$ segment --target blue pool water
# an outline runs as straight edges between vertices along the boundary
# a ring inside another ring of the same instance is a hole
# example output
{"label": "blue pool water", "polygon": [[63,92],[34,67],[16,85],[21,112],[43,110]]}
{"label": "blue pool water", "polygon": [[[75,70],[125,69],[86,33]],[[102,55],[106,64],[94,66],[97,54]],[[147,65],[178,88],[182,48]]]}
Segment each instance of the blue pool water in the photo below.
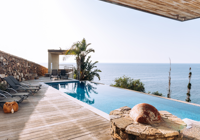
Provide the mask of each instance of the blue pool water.
{"label": "blue pool water", "polygon": [[109,86],[107,85],[103,85],[84,81],[84,82],[75,81],[77,82],[66,82],[46,83],[49,85],[67,94],[92,106],[109,114],[109,112],[115,109],[119,108],[123,106],[127,106],[131,107],[131,108],[137,104],[142,103],[147,103],[152,105],[156,107],[159,111],[164,110],[168,111],[182,119],[187,118],[192,119],[198,121],[200,121],[200,107],[183,103],[170,100],[152,96],[133,91],[126,90]]}
{"label": "blue pool water", "polygon": [[[140,79],[141,81],[144,85],[146,93],[150,92],[154,92],[157,91],[163,94],[163,96],[167,97],[168,89],[168,82],[169,70],[170,66],[169,63],[163,64],[152,64],[146,63],[148,64],[140,63],[97,63],[97,68],[101,70],[100,75],[101,79],[100,82],[96,76],[94,79],[94,81],[106,84],[106,85],[110,85],[116,83],[114,82],[115,78],[117,78],[121,77],[125,75],[134,79]],[[192,85],[190,93],[191,94],[190,98],[192,103],[200,104],[200,64],[173,64],[172,62],[171,69],[171,98],[180,100],[184,101],[187,97],[186,92],[187,94],[187,86],[189,81],[188,77],[189,71],[190,66],[191,68],[192,74],[191,83]],[[76,66],[76,63],[72,65]],[[47,63],[46,65],[43,66],[47,66]]]}

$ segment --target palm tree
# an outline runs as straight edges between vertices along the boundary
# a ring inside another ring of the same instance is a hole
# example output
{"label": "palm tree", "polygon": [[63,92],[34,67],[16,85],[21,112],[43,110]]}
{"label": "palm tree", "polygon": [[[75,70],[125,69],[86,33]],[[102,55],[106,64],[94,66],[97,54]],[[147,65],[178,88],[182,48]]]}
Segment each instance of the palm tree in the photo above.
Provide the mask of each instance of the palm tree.
{"label": "palm tree", "polygon": [[94,65],[98,63],[98,61],[95,61],[93,64],[92,61],[90,61],[91,56],[89,56],[86,61],[82,64],[82,69],[81,74],[82,72],[82,78],[81,76],[82,80],[89,80],[90,81],[94,79],[94,76],[98,77],[99,81],[100,80],[100,76],[98,72],[100,72],[102,71],[98,69],[94,69],[94,70],[92,69],[98,67]]}
{"label": "palm tree", "polygon": [[67,50],[65,54],[68,55],[76,55],[76,59],[75,57],[76,61],[78,74],[77,77],[79,80],[80,70],[80,57],[81,51],[80,42],[79,41],[75,43],[74,43],[69,50]]}
{"label": "palm tree", "polygon": [[95,50],[90,48],[88,50],[88,46],[92,44],[91,43],[87,44],[85,38],[83,38],[83,39],[80,43],[79,41],[73,44],[69,50],[67,50],[65,54],[68,55],[76,55],[77,71],[77,78],[79,81],[81,76],[80,73],[81,69],[81,65],[84,61],[86,56],[91,52],[95,52]]}
{"label": "palm tree", "polygon": [[81,64],[80,69],[80,73],[81,71],[80,75],[81,73],[80,78],[81,80],[83,78],[83,74],[85,73],[81,72],[85,69],[83,67],[85,60],[85,58],[89,53],[94,52],[95,52],[95,50],[91,48],[89,48],[87,49],[88,46],[92,44],[91,43],[87,44],[85,39],[83,39],[81,43],[81,48],[83,48],[83,50],[80,55],[81,55],[80,64]]}

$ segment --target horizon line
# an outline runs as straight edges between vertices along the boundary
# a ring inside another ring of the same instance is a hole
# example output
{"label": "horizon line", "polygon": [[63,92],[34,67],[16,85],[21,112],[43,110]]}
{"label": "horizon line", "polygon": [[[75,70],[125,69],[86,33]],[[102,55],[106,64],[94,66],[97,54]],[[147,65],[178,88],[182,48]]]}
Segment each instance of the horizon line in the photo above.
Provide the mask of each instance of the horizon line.
{"label": "horizon line", "polygon": [[[143,62],[139,63],[135,62],[131,63],[132,62],[128,63],[130,62],[99,62],[96,64],[101,64],[99,63],[103,64],[101,63],[108,64],[170,64],[168,63],[164,63],[166,62],[160,63],[155,63],[151,62],[153,63]],[[200,64],[200,63],[184,63],[178,62],[180,63],[170,63],[173,64]],[[38,62],[39,63],[49,63],[47,62]],[[67,62],[70,63],[77,63],[75,62]],[[61,64],[68,64],[66,63],[58,63]],[[37,62],[36,62],[36,63],[37,63]]]}

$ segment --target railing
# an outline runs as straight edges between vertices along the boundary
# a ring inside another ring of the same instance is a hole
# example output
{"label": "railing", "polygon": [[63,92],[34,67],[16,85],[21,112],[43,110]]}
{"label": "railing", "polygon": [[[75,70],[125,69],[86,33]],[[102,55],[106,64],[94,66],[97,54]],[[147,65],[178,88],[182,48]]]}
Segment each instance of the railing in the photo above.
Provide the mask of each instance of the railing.
{"label": "railing", "polygon": [[59,71],[63,69],[65,69],[69,76],[69,78],[72,78],[73,80],[74,70],[75,70],[75,66],[71,64],[59,64]]}

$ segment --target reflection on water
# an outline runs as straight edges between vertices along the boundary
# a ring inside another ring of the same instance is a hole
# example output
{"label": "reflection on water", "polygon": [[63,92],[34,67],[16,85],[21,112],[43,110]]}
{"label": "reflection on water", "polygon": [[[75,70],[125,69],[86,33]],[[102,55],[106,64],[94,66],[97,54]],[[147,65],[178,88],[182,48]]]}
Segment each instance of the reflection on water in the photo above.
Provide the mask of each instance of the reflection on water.
{"label": "reflection on water", "polygon": [[66,88],[66,84],[64,83],[60,83],[60,88],[64,88],[65,89]]}
{"label": "reflection on water", "polygon": [[90,95],[94,93],[97,94],[99,93],[97,92],[96,91],[96,87],[95,87],[90,83],[86,81],[81,81],[83,82],[76,81],[78,82],[72,82],[74,83],[69,82],[65,83],[66,82],[60,83],[54,83],[48,84],[51,86],[71,96],[88,104],[94,104],[95,100],[95,99],[90,96]]}
{"label": "reflection on water", "polygon": [[83,82],[75,81],[73,82],[69,82],[63,83],[65,82],[57,83],[49,83],[49,85],[57,89],[62,92],[66,93],[75,98],[89,104],[94,107],[109,114],[112,110],[119,108],[123,106],[127,106],[132,107],[140,103],[146,103],[150,104],[154,106],[159,110],[165,110],[182,119],[187,118],[198,121],[200,121],[200,107],[198,106],[191,105],[180,102],[175,101],[148,95],[137,92],[113,87],[105,85],[91,83],[89,82]]}

